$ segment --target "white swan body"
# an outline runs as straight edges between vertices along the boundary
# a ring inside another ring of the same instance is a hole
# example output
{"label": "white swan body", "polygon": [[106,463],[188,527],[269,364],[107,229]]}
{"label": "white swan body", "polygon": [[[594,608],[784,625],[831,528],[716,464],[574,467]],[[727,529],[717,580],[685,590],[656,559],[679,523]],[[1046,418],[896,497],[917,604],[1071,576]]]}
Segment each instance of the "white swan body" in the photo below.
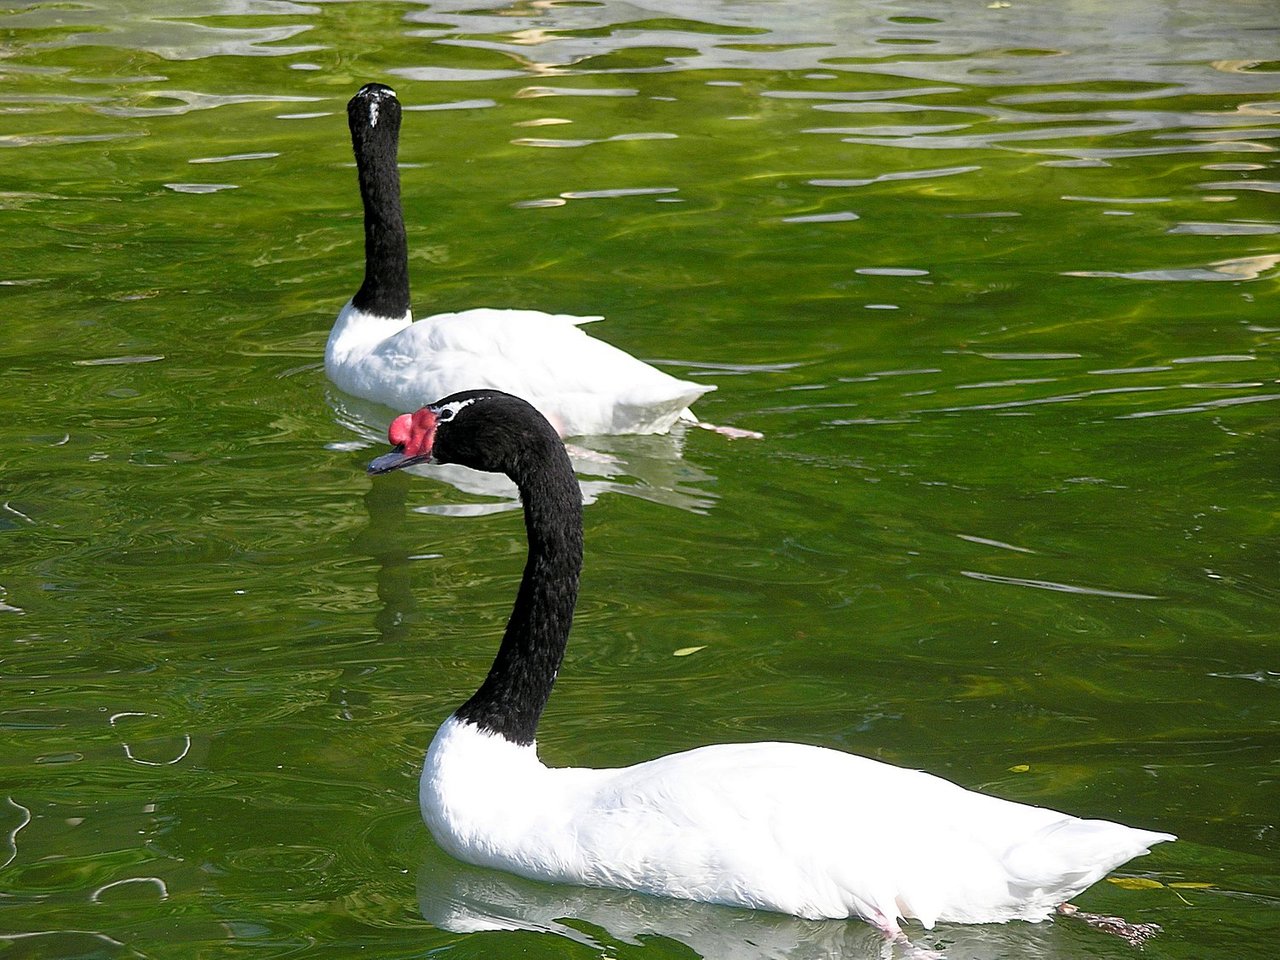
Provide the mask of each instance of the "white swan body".
{"label": "white swan body", "polygon": [[[1173,836],[978,794],[931,775],[827,748],[775,742],[707,746],[618,769],[548,768],[538,759],[535,732],[568,643],[582,557],[581,495],[563,445],[548,422],[524,401],[493,390],[458,393],[393,422],[388,433],[395,450],[371,462],[369,472],[381,473],[428,460],[507,474],[519,486],[530,548],[525,570],[494,664],[477,692],[441,725],[427,753],[420,785],[421,814],[439,845],[458,859],[540,880],[608,887],[820,918],[862,917],[890,936],[901,936],[900,919],[977,923],[1042,920],[1115,867]],[[1135,943],[1152,930],[1132,928]]]}
{"label": "white swan body", "polygon": [[1088,819],[968,791],[944,779],[842,752],[801,744],[771,742],[707,746],[619,769],[549,768],[540,763],[534,745],[519,745],[451,716],[432,741],[419,785],[423,818],[442,849],[461,860],[534,879],[608,887],[779,912],[812,919],[861,917],[890,935],[899,931],[899,918],[915,918],[928,928],[938,921],[973,923],[1046,920],[1063,903],[1169,835]]}
{"label": "white swan body", "polygon": [[332,383],[348,393],[397,409],[421,406],[425,399],[445,396],[466,388],[494,388],[523,397],[547,417],[563,436],[666,433],[678,419],[696,421],[688,406],[713,387],[678,379],[581,330],[579,325],[601,319],[525,310],[482,308],[435,315],[413,322],[408,313],[394,319],[367,313],[348,300],[333,327],[325,350],[325,370]]}
{"label": "white swan body", "polygon": [[470,388],[494,388],[522,397],[534,405],[564,436],[666,433],[677,419],[697,420],[688,408],[696,398],[715,388],[675,378],[580,330],[579,325],[599,319],[521,310],[481,308],[426,317],[414,322],[410,313],[407,242],[401,205],[397,158],[401,108],[393,90],[381,84],[366,84],[348,103],[348,121],[357,168],[364,214],[365,274],[362,286],[339,313],[325,349],[325,371],[334,384],[349,394],[397,408],[416,408],[433,399]]}

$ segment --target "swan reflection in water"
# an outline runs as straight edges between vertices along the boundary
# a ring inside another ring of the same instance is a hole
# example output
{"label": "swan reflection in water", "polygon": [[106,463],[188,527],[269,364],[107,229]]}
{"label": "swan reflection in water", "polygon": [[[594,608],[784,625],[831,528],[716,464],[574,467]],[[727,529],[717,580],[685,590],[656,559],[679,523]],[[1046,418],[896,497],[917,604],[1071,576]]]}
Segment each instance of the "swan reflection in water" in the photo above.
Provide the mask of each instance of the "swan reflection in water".
{"label": "swan reflection in water", "polygon": [[547,884],[455,861],[433,847],[418,869],[417,896],[420,915],[435,928],[453,933],[506,932],[538,933],[560,937],[603,953],[616,943],[639,946],[658,937],[677,942],[707,960],[913,960],[932,956],[949,960],[987,960],[1005,955],[1025,960],[1073,960],[1089,953],[1086,942],[1098,936],[1082,925],[1060,922],[973,926],[939,924],[933,931],[909,930],[913,943],[887,941],[877,930],[857,920],[807,920],[790,916],[612,890]]}
{"label": "swan reflection in water", "polygon": [[[593,436],[577,442],[573,438],[566,444],[581,485],[584,503],[592,504],[604,493],[617,493],[700,514],[710,512],[717,499],[709,490],[715,478],[683,455],[688,426],[678,423],[668,435]],[[478,516],[521,508],[515,485],[506,477],[495,473],[484,473],[454,464],[425,464],[407,468],[412,473],[441,480],[465,495],[489,498],[485,501],[463,500],[412,507],[413,511],[448,516]],[[350,450],[385,447],[387,427],[396,411],[331,390],[325,391],[336,422],[359,438],[329,444],[330,449]]]}

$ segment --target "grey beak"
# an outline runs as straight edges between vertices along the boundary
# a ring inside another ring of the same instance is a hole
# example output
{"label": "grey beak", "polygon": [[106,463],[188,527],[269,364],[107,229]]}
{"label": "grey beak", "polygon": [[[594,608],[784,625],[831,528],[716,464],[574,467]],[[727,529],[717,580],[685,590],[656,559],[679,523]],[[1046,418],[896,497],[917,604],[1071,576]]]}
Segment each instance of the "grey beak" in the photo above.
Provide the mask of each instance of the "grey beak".
{"label": "grey beak", "polygon": [[400,447],[373,460],[367,465],[367,473],[371,475],[385,474],[416,463],[428,461],[430,457],[414,457],[406,456]]}

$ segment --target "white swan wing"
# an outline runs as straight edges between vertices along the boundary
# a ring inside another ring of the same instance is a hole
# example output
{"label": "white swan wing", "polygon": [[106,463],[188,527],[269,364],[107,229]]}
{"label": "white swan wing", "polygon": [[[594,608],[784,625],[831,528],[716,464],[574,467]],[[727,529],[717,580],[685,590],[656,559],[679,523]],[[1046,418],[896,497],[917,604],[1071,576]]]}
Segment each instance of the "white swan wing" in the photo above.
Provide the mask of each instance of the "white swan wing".
{"label": "white swan wing", "polygon": [[819,917],[862,916],[886,930],[895,930],[897,917],[914,917],[929,925],[939,919],[967,922],[1045,919],[1056,906],[1153,843],[1169,837],[1098,821],[1082,821],[1057,812],[974,793],[942,779],[833,750],[782,743],[709,746],[616,771],[590,771],[607,775],[582,799],[572,826],[583,873],[578,881]]}
{"label": "white swan wing", "polygon": [[494,388],[523,397],[550,419],[564,435],[665,432],[695,398],[714,388],[677,379],[582,331],[579,326],[601,319],[523,310],[481,308],[427,317],[395,331],[347,357],[339,372],[327,363],[331,379],[348,391],[394,408],[416,407],[461,390]]}

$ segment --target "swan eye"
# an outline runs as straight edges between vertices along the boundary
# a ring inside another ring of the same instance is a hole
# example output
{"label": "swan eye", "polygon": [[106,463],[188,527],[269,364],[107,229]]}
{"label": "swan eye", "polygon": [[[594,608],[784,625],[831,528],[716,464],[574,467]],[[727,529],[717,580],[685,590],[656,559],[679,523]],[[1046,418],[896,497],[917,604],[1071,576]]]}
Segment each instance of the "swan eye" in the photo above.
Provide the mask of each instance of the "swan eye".
{"label": "swan eye", "polygon": [[436,423],[443,423],[452,420],[461,410],[482,398],[474,397],[466,399],[452,402],[432,408],[435,413]]}

